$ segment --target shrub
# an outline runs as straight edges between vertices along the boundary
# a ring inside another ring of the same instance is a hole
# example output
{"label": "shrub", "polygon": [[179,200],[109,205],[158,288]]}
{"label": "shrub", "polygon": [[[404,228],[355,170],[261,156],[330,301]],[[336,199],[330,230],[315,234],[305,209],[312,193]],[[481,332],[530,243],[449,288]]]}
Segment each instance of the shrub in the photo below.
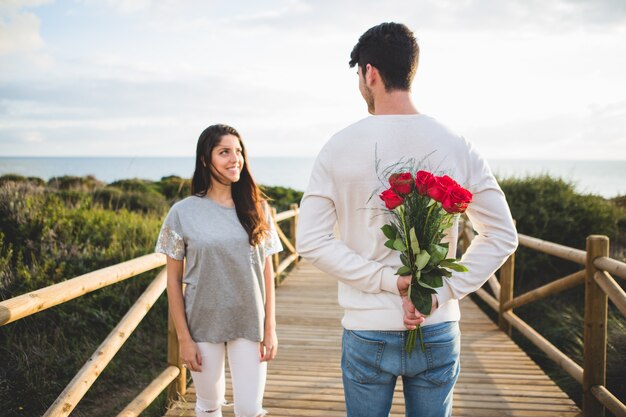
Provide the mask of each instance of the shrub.
{"label": "shrub", "polygon": [[[572,184],[559,179],[555,179],[548,176],[506,179],[499,182],[507,198],[519,233],[580,249],[585,249],[585,239],[589,234],[603,234],[614,240],[618,235],[619,211],[614,204],[598,196],[578,194]],[[555,278],[575,270],[579,267],[566,261],[520,248],[516,256],[516,281],[526,288],[545,281],[548,277]]]}
{"label": "shrub", "polygon": [[278,212],[289,210],[291,204],[297,203],[298,205],[302,198],[303,192],[286,187],[278,186],[261,186],[262,191],[270,198],[270,205],[276,208]]}
{"label": "shrub", "polygon": [[[135,213],[124,209],[114,211],[95,206],[87,199],[89,194],[81,195],[80,204],[70,204],[58,193],[72,190],[49,191],[26,182],[6,182],[0,188],[0,299],[10,298],[75,276],[152,252],[162,218],[162,213]],[[145,288],[155,272],[149,272],[10,324],[1,329],[0,350],[0,415],[41,415]],[[120,400],[125,402],[164,367],[167,314],[166,304],[163,296],[150,315],[131,338],[115,361],[73,415],[109,415]],[[110,398],[109,391],[123,393],[106,403],[107,410],[102,412],[103,403],[93,398]],[[120,366],[118,361],[132,366]]]}
{"label": "shrub", "polygon": [[189,195],[191,190],[191,180],[182,178],[177,176],[169,176],[161,178],[156,184],[160,192],[171,203],[177,201]]}
{"label": "shrub", "polygon": [[48,186],[53,189],[64,190],[69,190],[92,191],[98,188],[104,187],[106,184],[98,180],[93,176],[77,177],[79,176],[61,176],[59,177],[52,177],[48,182]]}
{"label": "shrub", "polygon": [[16,174],[7,174],[0,176],[0,186],[7,182],[11,182],[15,183],[24,182],[30,183],[37,186],[42,186],[46,183],[41,178],[35,177],[26,177]]}

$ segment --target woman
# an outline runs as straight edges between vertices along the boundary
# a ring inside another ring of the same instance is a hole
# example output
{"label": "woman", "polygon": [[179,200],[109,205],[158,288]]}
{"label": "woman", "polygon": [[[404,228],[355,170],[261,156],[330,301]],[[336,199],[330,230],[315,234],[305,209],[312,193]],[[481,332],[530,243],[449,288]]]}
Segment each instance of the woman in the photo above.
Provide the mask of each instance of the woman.
{"label": "woman", "polygon": [[[240,135],[234,128],[224,125],[209,126],[200,136],[197,145],[195,169],[191,189],[192,195],[173,205],[164,222],[155,250],[167,255],[167,289],[169,305],[179,341],[182,365],[191,371],[197,393],[196,412],[199,417],[219,417],[225,401],[224,355],[227,348],[233,387],[235,415],[239,417],[258,417],[266,414],[262,407],[262,399],[265,385],[267,362],[275,357],[277,349],[273,271],[270,255],[282,250],[266,204],[248,169],[246,155]],[[181,283],[186,283],[184,297]]]}

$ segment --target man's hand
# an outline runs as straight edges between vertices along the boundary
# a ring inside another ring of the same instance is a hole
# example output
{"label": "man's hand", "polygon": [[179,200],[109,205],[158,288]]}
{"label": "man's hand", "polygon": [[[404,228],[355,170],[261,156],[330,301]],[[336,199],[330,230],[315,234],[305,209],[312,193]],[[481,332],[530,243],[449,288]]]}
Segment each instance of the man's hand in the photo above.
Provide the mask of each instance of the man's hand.
{"label": "man's hand", "polygon": [[[408,330],[412,330],[425,321],[426,316],[416,310],[415,306],[413,304],[409,299],[407,295],[403,295],[402,299],[404,315],[404,325]],[[436,296],[432,293],[432,303],[431,314],[433,314],[438,307],[438,302]]]}
{"label": "man's hand", "polygon": [[408,289],[410,285],[412,276],[408,275],[409,276],[399,276],[397,280],[397,287],[399,291],[401,296],[406,297],[408,293]]}

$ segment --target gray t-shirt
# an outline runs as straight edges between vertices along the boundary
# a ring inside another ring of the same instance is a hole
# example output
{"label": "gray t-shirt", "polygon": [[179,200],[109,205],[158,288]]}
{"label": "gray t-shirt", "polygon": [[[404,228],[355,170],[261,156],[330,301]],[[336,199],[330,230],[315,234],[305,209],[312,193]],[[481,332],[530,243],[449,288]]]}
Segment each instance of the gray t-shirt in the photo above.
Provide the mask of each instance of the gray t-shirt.
{"label": "gray t-shirt", "polygon": [[155,250],[177,260],[186,260],[183,282],[187,284],[184,295],[185,311],[190,332],[194,341],[218,343],[243,338],[253,341],[263,341],[265,287],[263,271],[266,257],[283,250],[269,213],[267,218],[270,226],[270,234],[262,243],[253,247],[249,243],[248,236],[238,219],[236,209],[222,206],[207,197],[190,196],[178,202],[172,206],[162,226]]}

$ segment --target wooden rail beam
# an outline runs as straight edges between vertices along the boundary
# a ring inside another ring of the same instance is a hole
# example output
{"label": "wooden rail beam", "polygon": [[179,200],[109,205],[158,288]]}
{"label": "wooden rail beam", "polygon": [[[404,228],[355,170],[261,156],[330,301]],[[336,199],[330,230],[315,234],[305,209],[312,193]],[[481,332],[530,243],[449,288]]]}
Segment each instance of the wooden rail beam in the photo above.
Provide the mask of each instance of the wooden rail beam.
{"label": "wooden rail beam", "polygon": [[518,238],[520,245],[551,255],[577,263],[582,265],[586,265],[586,252],[582,250],[576,249],[566,246],[543,240],[522,234],[518,234]]}
{"label": "wooden rail beam", "polygon": [[118,414],[117,417],[136,417],[140,415],[173,380],[177,377],[180,372],[179,368],[172,366],[168,366],[165,370],[150,383],[141,393]]}
{"label": "wooden rail beam", "polygon": [[97,349],[47,411],[43,417],[68,416],[72,411],[127,339],[148,312],[154,303],[166,288],[166,271],[163,269],[129,310],[109,335]]}
{"label": "wooden rail beam", "polygon": [[596,398],[601,402],[613,413],[615,417],[626,417],[626,405],[613,395],[606,387],[602,386],[595,386],[591,388],[591,391]]}
{"label": "wooden rail beam", "polygon": [[623,279],[626,279],[626,263],[607,257],[598,257],[592,262],[597,269],[604,270],[610,273]]}
{"label": "wooden rail beam", "polygon": [[523,320],[513,313],[508,312],[504,313],[505,319],[511,323],[513,327],[514,327],[547,355],[552,360],[556,363],[576,380],[580,383],[583,381],[583,369],[571,359],[546,339]]}
{"label": "wooden rail beam", "polygon": [[285,271],[289,265],[297,259],[297,255],[295,254],[291,254],[282,261],[279,265],[276,270],[276,274],[277,276]]}
{"label": "wooden rail beam", "polygon": [[499,310],[499,304],[498,300],[489,294],[484,289],[480,288],[474,293],[477,295],[490,307],[496,312],[500,311]]}
{"label": "wooden rail beam", "polygon": [[612,277],[610,274],[605,271],[597,271],[594,275],[594,279],[608,297],[615,305],[622,314],[626,317],[626,293]]}
{"label": "wooden rail beam", "polygon": [[584,283],[586,274],[586,270],[582,270],[537,288],[515,298],[505,303],[504,308],[506,310],[517,308],[521,306],[572,288]]}
{"label": "wooden rail beam", "polygon": [[[516,315],[510,312],[506,312],[503,317],[524,336],[547,355],[552,360],[559,365],[578,382],[582,384],[583,376],[583,369],[571,359],[538,333],[529,325]],[[498,301],[484,290],[480,289],[475,292],[482,299],[494,310],[498,312],[499,306]]]}
{"label": "wooden rail beam", "polygon": [[501,291],[501,286],[495,274],[494,274],[489,277],[488,281],[487,281],[495,297],[495,298],[499,300]]}
{"label": "wooden rail beam", "polygon": [[281,241],[285,246],[291,253],[296,253],[296,250],[287,237],[277,224],[276,227],[276,231]]}
{"label": "wooden rail beam", "polygon": [[280,213],[279,213],[275,216],[275,220],[277,223],[288,219],[296,215],[297,215],[297,210],[295,210],[291,209],[291,210],[284,211]]}
{"label": "wooden rail beam", "polygon": [[166,259],[164,255],[155,253],[137,258],[79,276],[47,287],[0,302],[0,326],[4,325],[68,301],[109,285],[113,284],[158,267],[165,265]]}

